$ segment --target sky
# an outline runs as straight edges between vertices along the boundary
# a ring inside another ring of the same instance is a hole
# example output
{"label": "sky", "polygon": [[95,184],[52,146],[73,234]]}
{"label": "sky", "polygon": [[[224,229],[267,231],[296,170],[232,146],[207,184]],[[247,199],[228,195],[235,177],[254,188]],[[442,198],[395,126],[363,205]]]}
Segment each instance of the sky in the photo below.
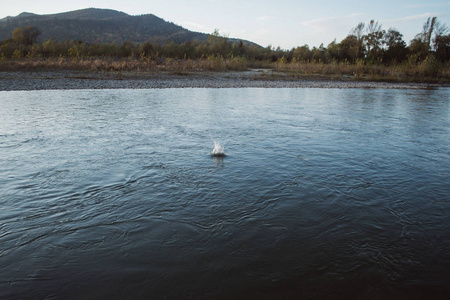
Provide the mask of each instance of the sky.
{"label": "sky", "polygon": [[39,14],[50,14],[92,7],[113,9],[132,15],[153,14],[157,16],[193,31],[212,33],[217,28],[220,34],[232,38],[238,38],[248,40],[263,46],[280,47],[287,50],[299,46],[305,45],[318,47],[323,43],[325,47],[335,39],[339,42],[344,39],[357,24],[362,22],[367,24],[372,19],[379,22],[385,30],[393,28],[403,34],[405,41],[409,44],[416,34],[420,33],[428,17],[436,16],[440,22],[450,27],[450,1],[436,0],[417,1],[413,0],[340,0],[311,0],[307,1],[299,0],[189,0],[82,0],[72,1],[50,0],[17,0],[5,2],[1,5],[0,19],[9,16],[15,16],[23,12],[29,12]]}

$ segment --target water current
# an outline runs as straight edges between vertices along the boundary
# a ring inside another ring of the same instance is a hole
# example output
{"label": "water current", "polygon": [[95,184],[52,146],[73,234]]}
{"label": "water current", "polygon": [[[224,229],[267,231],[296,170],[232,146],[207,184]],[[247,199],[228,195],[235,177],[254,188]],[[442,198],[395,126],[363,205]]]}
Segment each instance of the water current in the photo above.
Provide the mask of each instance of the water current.
{"label": "water current", "polygon": [[[430,299],[449,298],[450,288],[450,89],[408,90],[365,89],[242,89],[89,90],[0,92],[0,299],[381,299],[421,299],[431,295]],[[226,156],[211,156],[216,141],[225,146]]]}

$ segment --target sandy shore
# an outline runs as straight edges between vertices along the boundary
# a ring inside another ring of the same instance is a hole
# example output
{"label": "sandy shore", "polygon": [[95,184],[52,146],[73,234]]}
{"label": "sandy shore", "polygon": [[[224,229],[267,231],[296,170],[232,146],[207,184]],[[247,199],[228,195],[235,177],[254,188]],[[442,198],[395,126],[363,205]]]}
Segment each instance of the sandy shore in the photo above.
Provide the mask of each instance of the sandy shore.
{"label": "sandy shore", "polygon": [[178,74],[169,73],[119,72],[68,71],[46,71],[32,72],[26,71],[0,72],[0,91],[41,90],[84,89],[142,89],[165,88],[242,88],[246,87],[259,88],[377,88],[400,89],[420,89],[441,86],[434,84],[402,83],[370,82],[366,81],[318,79],[294,79],[283,74],[273,72],[269,70],[250,70],[238,72],[194,72]]}

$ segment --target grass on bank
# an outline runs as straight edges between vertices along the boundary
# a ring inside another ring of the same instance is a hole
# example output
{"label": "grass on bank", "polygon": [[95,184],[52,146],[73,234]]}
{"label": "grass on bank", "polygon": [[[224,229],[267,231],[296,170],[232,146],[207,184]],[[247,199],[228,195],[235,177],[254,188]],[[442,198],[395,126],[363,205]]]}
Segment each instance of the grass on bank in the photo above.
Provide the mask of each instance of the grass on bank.
{"label": "grass on bank", "polygon": [[197,72],[208,71],[212,72],[243,71],[254,68],[272,69],[273,73],[264,73],[260,79],[285,79],[290,80],[310,78],[321,79],[341,79],[345,80],[405,82],[441,83],[450,84],[450,66],[448,62],[443,64],[435,60],[431,57],[419,63],[411,63],[393,64],[388,66],[380,64],[367,64],[362,61],[354,63],[332,61],[328,63],[318,62],[288,62],[282,59],[275,62],[250,60],[243,57],[226,58],[220,57],[210,57],[200,60],[163,58],[155,59],[115,58],[109,57],[69,58],[63,57],[57,58],[34,58],[4,59],[0,60],[0,71],[36,71],[69,70],[127,72],[168,72],[182,74],[189,72]]}
{"label": "grass on bank", "polygon": [[357,61],[356,63],[340,62],[320,63],[322,62],[307,62],[275,63],[275,70],[283,72],[295,77],[313,77],[322,76],[332,78],[359,80],[370,80],[396,82],[413,82],[436,83],[450,83],[450,63],[442,64],[431,57],[419,63],[406,63],[388,65],[378,64],[367,64],[362,61]]}

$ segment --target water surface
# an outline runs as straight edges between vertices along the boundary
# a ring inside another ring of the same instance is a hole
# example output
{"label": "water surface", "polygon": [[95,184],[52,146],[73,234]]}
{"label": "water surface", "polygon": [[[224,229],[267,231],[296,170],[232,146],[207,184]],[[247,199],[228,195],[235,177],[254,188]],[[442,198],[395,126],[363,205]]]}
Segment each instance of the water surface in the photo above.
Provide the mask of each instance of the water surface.
{"label": "water surface", "polygon": [[[450,295],[450,105],[448,88],[427,90],[337,89],[243,89],[96,90],[0,92],[0,299],[171,299],[262,298],[397,299],[444,298]],[[225,146],[225,157],[210,157],[215,141]]]}

